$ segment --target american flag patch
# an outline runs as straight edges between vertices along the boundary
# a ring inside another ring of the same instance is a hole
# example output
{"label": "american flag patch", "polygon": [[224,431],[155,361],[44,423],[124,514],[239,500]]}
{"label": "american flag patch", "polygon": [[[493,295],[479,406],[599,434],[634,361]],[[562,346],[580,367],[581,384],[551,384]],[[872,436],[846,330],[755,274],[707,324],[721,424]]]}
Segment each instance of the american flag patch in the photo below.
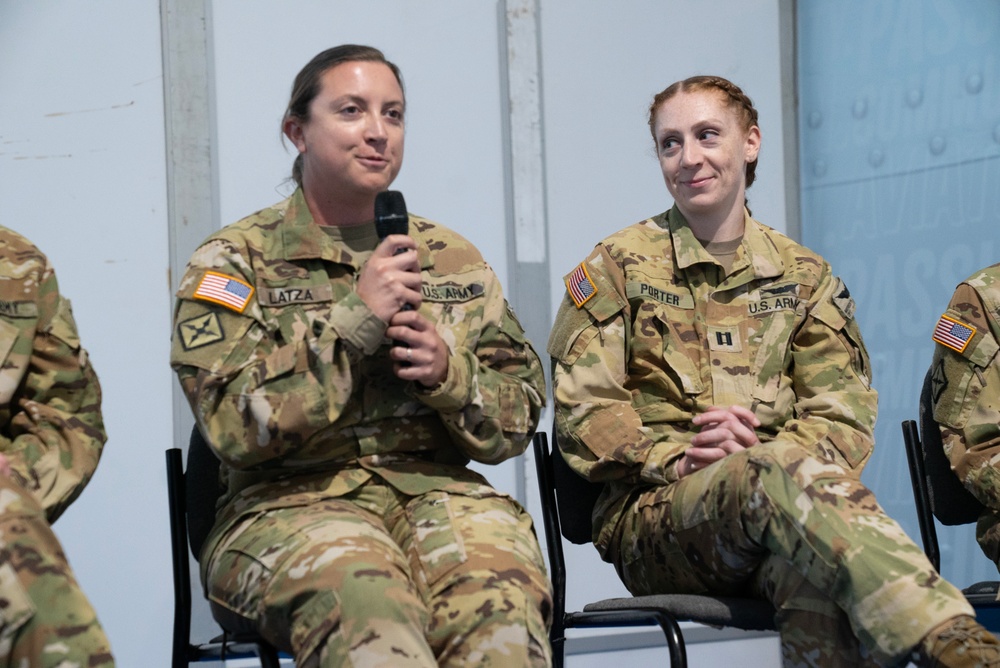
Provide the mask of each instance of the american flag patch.
{"label": "american flag patch", "polygon": [[934,341],[943,345],[960,353],[963,353],[969,342],[975,334],[977,330],[974,326],[960,322],[946,315],[942,315],[935,328],[932,337]]}
{"label": "american flag patch", "polygon": [[579,308],[597,293],[597,289],[595,284],[591,279],[584,263],[581,263],[565,280],[569,292],[577,308]]}
{"label": "american flag patch", "polygon": [[222,305],[239,313],[243,312],[254,292],[254,288],[248,284],[236,278],[211,271],[207,271],[201,280],[193,295],[196,298]]}

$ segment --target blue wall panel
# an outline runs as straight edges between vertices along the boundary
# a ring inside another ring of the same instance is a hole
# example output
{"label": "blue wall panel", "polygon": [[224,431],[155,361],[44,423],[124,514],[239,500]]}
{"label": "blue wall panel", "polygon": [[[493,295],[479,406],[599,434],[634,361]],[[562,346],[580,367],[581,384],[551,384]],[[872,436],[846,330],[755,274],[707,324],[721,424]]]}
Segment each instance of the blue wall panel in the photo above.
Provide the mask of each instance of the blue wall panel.
{"label": "blue wall panel", "polygon": [[[798,3],[799,116],[803,242],[826,257],[845,280],[858,305],[857,314],[874,367],[874,383],[880,394],[880,411],[876,434],[876,451],[863,476],[887,511],[919,542],[900,428],[902,420],[916,417],[920,384],[932,355],[931,331],[957,283],[979,268],[1000,260],[1000,4],[992,0],[883,1],[854,1]],[[983,579],[997,579],[996,569],[979,551],[972,526],[940,531],[944,576],[961,586]]]}

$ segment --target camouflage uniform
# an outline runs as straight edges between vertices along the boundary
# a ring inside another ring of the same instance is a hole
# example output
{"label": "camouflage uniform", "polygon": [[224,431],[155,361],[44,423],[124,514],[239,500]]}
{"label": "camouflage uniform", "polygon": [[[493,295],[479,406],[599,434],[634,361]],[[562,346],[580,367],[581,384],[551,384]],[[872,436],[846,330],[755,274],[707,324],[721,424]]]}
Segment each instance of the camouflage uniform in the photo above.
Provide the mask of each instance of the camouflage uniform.
{"label": "camouflage uniform", "polygon": [[0,447],[11,468],[11,475],[0,475],[0,665],[14,666],[114,666],[107,639],[89,603],[73,575],[50,525],[85,488],[97,465],[106,438],[100,409],[101,389],[79,340],[69,301],[60,296],[55,275],[45,256],[26,239],[5,227],[0,227]]}
{"label": "camouflage uniform", "polygon": [[[775,602],[785,665],[850,665],[902,659],[935,625],[971,610],[962,595],[934,572],[922,552],[882,510],[858,478],[871,453],[877,400],[870,386],[870,364],[854,319],[851,295],[822,258],[747,216],[744,238],[728,275],[697,240],[676,208],[607,237],[567,279],[568,290],[550,338],[559,443],[567,461],[583,477],[608,482],[595,510],[595,544],[633,593],[707,593],[761,596]],[[690,419],[712,406],[745,406],[759,417],[759,445],[728,456],[679,480],[675,467],[697,430]]]}
{"label": "camouflage uniform", "polygon": [[[371,312],[353,289],[359,271],[378,243],[374,225],[326,229],[314,223],[299,189],[292,197],[222,230],[197,249],[179,288],[172,359],[201,429],[222,461],[226,492],[201,558],[203,581],[211,600],[254,620],[267,639],[295,654],[298,665],[548,665],[547,628],[551,606],[550,591],[531,521],[523,509],[466,466],[470,460],[494,464],[524,452],[545,401],[542,365],[502,295],[497,278],[474,247],[456,233],[412,215],[409,232],[417,241],[423,284],[422,314],[432,321],[450,350],[448,377],[438,388],[424,390],[393,375],[384,323]],[[236,281],[232,298],[207,299],[206,276]]]}
{"label": "camouflage uniform", "polygon": [[932,396],[935,420],[939,423],[945,450],[956,473],[966,486],[986,507],[977,524],[977,538],[984,552],[1000,567],[1000,360],[997,355],[1000,344],[1000,263],[979,271],[957,287],[947,309],[939,320],[931,337],[937,342],[932,363]]}

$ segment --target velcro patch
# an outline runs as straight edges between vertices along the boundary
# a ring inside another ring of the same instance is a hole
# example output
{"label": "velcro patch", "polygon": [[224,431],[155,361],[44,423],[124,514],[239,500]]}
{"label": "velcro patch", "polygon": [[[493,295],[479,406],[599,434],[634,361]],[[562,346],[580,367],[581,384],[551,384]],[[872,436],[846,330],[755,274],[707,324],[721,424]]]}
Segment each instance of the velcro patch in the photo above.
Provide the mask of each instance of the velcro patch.
{"label": "velcro patch", "polygon": [[189,351],[224,339],[224,333],[218,315],[213,311],[178,323],[178,334],[185,350]]}
{"label": "velcro patch", "polygon": [[258,302],[268,306],[283,306],[291,304],[303,304],[327,302],[333,299],[332,286],[328,283],[314,285],[275,287],[270,287],[258,283]]}
{"label": "velcro patch", "polygon": [[597,293],[597,287],[589,275],[585,263],[581,263],[565,280],[567,288],[574,303],[578,309],[580,308]]}
{"label": "velcro patch", "polygon": [[932,334],[932,339],[936,342],[959,353],[963,353],[978,329],[970,324],[961,322],[946,315],[942,315],[939,320]]}
{"label": "velcro patch", "polygon": [[714,351],[723,352],[742,352],[739,327],[711,327],[710,325],[708,335],[709,348]]}
{"label": "velcro patch", "polygon": [[243,312],[254,293],[254,288],[247,283],[234,277],[211,271],[206,271],[193,295],[194,298],[222,305],[239,313]]}
{"label": "velcro patch", "polygon": [[423,301],[442,303],[457,303],[466,302],[483,295],[485,291],[484,283],[474,282],[464,285],[452,281],[436,284],[427,282],[421,285]]}
{"label": "velcro patch", "polygon": [[0,316],[13,317],[20,318],[37,317],[38,313],[37,303],[33,301],[12,301],[0,299]]}

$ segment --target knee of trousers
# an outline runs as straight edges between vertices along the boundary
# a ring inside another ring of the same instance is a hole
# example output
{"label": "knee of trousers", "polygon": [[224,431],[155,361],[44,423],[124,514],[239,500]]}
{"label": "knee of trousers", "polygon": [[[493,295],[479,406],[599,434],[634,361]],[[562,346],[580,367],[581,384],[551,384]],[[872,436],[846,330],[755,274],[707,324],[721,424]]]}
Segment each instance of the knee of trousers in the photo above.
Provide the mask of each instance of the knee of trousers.
{"label": "knee of trousers", "polygon": [[429,604],[433,612],[429,636],[433,647],[444,647],[450,661],[475,665],[547,665],[549,659],[548,632],[552,618],[552,596],[544,573],[516,567],[505,570],[469,571],[454,575]]}
{"label": "knee of trousers", "polygon": [[360,568],[330,587],[317,586],[295,594],[291,603],[294,608],[291,618],[292,641],[297,653],[307,654],[330,642],[329,636],[334,633],[343,637],[348,646],[371,629],[383,624],[387,628],[407,628],[422,634],[429,624],[430,615],[414,584],[400,573],[395,577],[383,569],[373,570]]}
{"label": "knee of trousers", "polygon": [[[833,492],[850,489],[850,505],[874,509],[874,496],[840,465],[818,458],[808,449],[796,443],[785,441],[772,441],[733,454],[718,463],[719,468],[715,475],[705,483],[704,499],[718,506],[717,512],[735,519],[737,515],[745,533],[760,545],[776,513],[794,523],[803,515],[806,507],[833,507],[843,504],[844,500]],[[697,489],[684,492],[688,501]]]}

